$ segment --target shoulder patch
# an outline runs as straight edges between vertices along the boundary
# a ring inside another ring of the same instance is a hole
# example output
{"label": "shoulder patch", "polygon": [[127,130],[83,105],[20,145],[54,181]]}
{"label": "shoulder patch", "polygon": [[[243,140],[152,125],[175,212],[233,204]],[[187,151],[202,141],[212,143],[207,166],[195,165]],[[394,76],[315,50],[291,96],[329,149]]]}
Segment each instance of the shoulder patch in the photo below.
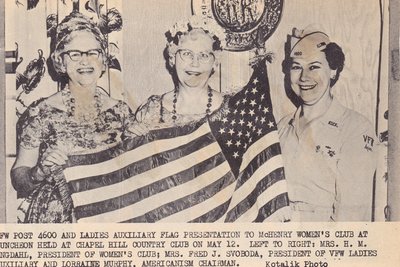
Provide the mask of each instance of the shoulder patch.
{"label": "shoulder patch", "polygon": [[365,144],[364,148],[368,151],[372,151],[372,150],[374,143],[374,138],[373,138],[368,135],[364,134],[363,136],[363,140]]}

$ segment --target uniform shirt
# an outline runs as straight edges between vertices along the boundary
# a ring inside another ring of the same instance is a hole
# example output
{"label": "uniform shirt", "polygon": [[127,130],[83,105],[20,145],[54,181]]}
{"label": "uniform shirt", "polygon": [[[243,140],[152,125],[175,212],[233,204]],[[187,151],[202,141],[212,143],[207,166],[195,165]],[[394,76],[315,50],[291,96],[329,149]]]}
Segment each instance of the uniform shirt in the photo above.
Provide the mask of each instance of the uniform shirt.
{"label": "uniform shirt", "polygon": [[299,131],[299,119],[301,108],[291,115],[284,118],[279,122],[278,126],[288,187],[289,199],[293,204],[300,203],[300,211],[315,213],[311,216],[300,216],[299,220],[322,221],[371,221],[373,177],[376,165],[375,150],[376,143],[371,123],[360,114],[343,106],[334,99],[326,113],[310,122],[300,134]]}

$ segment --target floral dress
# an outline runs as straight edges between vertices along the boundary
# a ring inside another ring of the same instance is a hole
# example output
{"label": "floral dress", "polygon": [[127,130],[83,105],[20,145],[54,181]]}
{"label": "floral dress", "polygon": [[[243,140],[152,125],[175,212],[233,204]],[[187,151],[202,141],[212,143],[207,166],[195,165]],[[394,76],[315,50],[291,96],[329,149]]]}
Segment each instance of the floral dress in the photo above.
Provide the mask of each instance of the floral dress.
{"label": "floral dress", "polygon": [[[86,121],[76,121],[67,111],[61,110],[49,104],[46,98],[35,102],[29,107],[21,117],[17,125],[17,131],[18,141],[21,147],[28,150],[39,148],[39,162],[48,148],[57,148],[69,155],[73,155],[104,150],[115,145],[118,142],[132,135],[129,130],[129,126],[134,120],[134,116],[126,103],[119,101],[112,107],[100,112],[96,118]],[[61,169],[53,172],[52,183],[45,180],[34,189],[24,203],[20,207],[25,214],[24,223],[70,222],[73,220],[72,203]]]}

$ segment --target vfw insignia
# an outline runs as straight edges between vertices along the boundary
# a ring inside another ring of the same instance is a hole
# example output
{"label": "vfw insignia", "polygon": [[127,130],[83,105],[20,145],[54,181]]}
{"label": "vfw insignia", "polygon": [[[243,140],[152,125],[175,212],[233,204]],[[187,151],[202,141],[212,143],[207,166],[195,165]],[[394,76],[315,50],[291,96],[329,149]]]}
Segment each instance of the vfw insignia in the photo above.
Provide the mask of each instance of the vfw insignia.
{"label": "vfw insignia", "polygon": [[282,12],[283,4],[283,0],[192,0],[193,12],[197,15],[212,18],[222,27],[227,31],[227,50],[236,51],[242,51],[251,49],[255,47],[263,47],[265,42],[273,33],[279,24]]}

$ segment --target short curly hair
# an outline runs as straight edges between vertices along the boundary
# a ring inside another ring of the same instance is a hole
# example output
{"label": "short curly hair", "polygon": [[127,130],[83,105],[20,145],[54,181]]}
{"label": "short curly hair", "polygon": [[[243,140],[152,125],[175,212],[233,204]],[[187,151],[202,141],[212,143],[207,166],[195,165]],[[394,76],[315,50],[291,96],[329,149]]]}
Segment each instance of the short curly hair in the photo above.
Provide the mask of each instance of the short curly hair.
{"label": "short curly hair", "polygon": [[330,80],[330,85],[331,87],[337,82],[338,78],[344,67],[345,57],[341,47],[335,43],[329,43],[326,47],[326,48],[322,50],[325,54],[327,62],[328,62],[329,66],[332,70],[336,70],[336,74],[334,78]]}
{"label": "short curly hair", "polygon": [[56,33],[54,42],[54,46],[52,48],[51,56],[54,68],[58,74],[64,73],[62,69],[61,70],[62,62],[59,57],[60,53],[64,51],[65,45],[69,43],[72,39],[75,32],[83,31],[91,33],[99,43],[104,55],[107,48],[107,41],[105,37],[101,32],[98,26],[94,22],[84,15],[76,11],[71,13],[63,19],[56,29]]}

